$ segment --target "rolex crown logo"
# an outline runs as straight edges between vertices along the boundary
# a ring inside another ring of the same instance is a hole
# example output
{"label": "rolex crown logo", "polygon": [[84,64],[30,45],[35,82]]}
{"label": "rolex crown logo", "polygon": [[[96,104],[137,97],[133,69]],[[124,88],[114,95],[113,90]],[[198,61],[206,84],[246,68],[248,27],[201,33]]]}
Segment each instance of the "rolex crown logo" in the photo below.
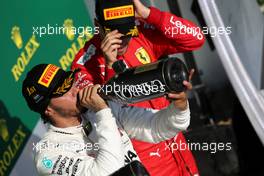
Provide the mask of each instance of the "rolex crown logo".
{"label": "rolex crown logo", "polygon": [[22,37],[20,32],[20,28],[18,26],[14,26],[11,31],[11,38],[15,44],[18,49],[21,49],[23,45],[23,42]]}
{"label": "rolex crown logo", "polygon": [[6,143],[9,139],[9,134],[7,126],[6,121],[5,119],[0,119],[0,138],[2,138]]}
{"label": "rolex crown logo", "polygon": [[64,31],[66,35],[66,36],[69,40],[73,40],[75,36],[75,34],[73,30],[73,20],[71,19],[67,19],[65,20],[63,26],[64,24]]}

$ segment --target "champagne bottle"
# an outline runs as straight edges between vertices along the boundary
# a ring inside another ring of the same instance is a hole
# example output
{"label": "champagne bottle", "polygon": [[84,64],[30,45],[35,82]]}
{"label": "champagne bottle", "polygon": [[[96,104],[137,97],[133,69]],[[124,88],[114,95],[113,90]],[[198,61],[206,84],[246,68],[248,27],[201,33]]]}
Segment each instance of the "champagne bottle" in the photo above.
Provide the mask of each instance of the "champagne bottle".
{"label": "champagne bottle", "polygon": [[183,81],[185,80],[189,81],[188,78],[189,73],[184,63],[179,59],[174,57],[161,60],[153,63],[147,64],[141,66],[125,69],[124,63],[119,62],[113,65],[116,65],[119,67],[115,69],[117,74],[103,85],[98,93],[105,99],[127,104],[140,102],[163,96],[168,93],[173,92],[181,92],[185,90],[185,86],[183,85]]}

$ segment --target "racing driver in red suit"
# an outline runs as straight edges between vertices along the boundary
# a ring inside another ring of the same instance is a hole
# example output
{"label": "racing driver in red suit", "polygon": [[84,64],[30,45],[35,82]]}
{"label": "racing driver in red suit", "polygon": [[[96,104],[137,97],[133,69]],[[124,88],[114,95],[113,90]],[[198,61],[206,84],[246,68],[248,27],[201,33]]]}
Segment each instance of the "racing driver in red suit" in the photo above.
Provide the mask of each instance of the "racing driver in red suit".
{"label": "racing driver in red suit", "polygon": [[[82,70],[76,76],[76,84],[81,88],[91,84],[103,84],[112,77],[115,73],[112,68],[112,64],[118,60],[123,60],[128,67],[132,67],[157,61],[162,56],[171,54],[191,51],[200,48],[204,42],[204,37],[200,29],[191,22],[167,12],[162,12],[156,8],[152,7],[149,8],[145,6],[138,0],[115,0],[117,4],[104,0],[97,0],[96,9],[97,20],[95,20],[96,26],[99,26],[100,31],[99,35],[94,35],[77,54],[72,64],[71,69],[79,68]],[[138,154],[141,160],[152,176],[180,176],[199,175],[195,161],[190,150],[184,148],[182,151],[179,145],[187,142],[181,132],[172,139],[156,144],[152,144],[135,140],[132,140],[134,147]],[[147,107],[155,109],[162,109],[169,105],[167,98],[158,98],[152,100],[133,104],[133,106],[143,107]],[[131,154],[126,157],[130,162],[135,155]],[[115,13],[116,11],[121,12],[124,8],[127,13]],[[132,15],[128,12],[130,8],[134,9]],[[114,4],[119,7],[113,8]],[[125,23],[124,19],[129,22]],[[130,7],[129,3],[133,4]]]}

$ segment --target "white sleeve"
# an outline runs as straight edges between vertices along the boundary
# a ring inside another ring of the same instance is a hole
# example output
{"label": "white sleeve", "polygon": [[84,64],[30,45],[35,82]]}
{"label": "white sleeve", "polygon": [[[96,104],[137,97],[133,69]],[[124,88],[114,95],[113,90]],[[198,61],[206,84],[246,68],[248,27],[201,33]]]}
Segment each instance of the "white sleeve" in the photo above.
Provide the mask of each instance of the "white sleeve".
{"label": "white sleeve", "polygon": [[40,175],[72,175],[95,176],[105,176],[109,175],[124,166],[124,160],[123,151],[120,134],[117,128],[115,119],[112,114],[111,110],[108,108],[100,111],[96,113],[97,131],[99,147],[98,154],[95,158],[91,156],[79,155],[74,152],[68,151],[56,150],[44,152],[37,153],[35,160],[38,171]]}
{"label": "white sleeve", "polygon": [[173,103],[165,109],[159,111],[150,109],[146,109],[128,106],[124,106],[120,107],[118,115],[118,119],[123,126],[123,127],[130,137],[130,138],[134,138],[140,140],[153,143],[157,143],[173,137],[179,132],[187,129],[189,125],[190,121],[190,116],[189,103],[187,109],[183,111],[176,109]]}

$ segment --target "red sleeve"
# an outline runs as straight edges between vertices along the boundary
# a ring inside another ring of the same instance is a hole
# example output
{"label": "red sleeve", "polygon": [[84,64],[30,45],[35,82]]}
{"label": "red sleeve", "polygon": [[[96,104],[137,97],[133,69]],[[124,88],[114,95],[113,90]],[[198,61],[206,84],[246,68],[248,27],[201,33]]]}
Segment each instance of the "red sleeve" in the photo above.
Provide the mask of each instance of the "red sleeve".
{"label": "red sleeve", "polygon": [[205,40],[200,28],[193,23],[185,19],[176,16],[170,13],[166,12],[162,12],[158,9],[150,6],[150,14],[146,22],[152,25],[156,28],[151,30],[147,29],[143,29],[143,35],[150,41],[150,45],[152,45],[154,52],[155,50],[156,57],[161,57],[159,56],[177,53],[190,51],[195,50],[199,48],[203,45]]}
{"label": "red sleeve", "polygon": [[71,70],[78,69],[80,69],[80,71],[76,73],[75,78],[75,82],[76,84],[80,89],[85,87],[94,83],[93,77],[90,72],[88,72],[87,68],[85,66],[85,58],[84,60],[85,55],[85,51],[89,43],[86,43],[84,47],[78,52],[73,61],[71,66]]}
{"label": "red sleeve", "polygon": [[103,84],[105,81],[105,74],[109,75],[107,76],[112,76],[111,70],[105,70],[105,61],[102,55],[100,48],[100,39],[98,36],[94,36],[92,39],[87,42],[86,43],[84,47],[78,52],[74,59],[72,63],[71,69],[75,69],[77,68],[81,70],[76,74],[75,78],[76,80],[76,84],[79,88],[83,88],[87,86],[87,85],[96,84]]}
{"label": "red sleeve", "polygon": [[105,81],[107,81],[112,78],[115,74],[115,71],[114,70],[107,67],[106,66],[106,70]]}
{"label": "red sleeve", "polygon": [[83,48],[76,55],[71,67],[71,70],[77,69],[81,69],[80,70],[75,76],[76,84],[79,88],[83,88],[86,86],[94,84],[102,84],[107,81],[115,75],[115,74],[114,70],[107,67],[105,67],[105,75],[103,79],[99,76],[101,71],[97,70],[93,70],[92,68],[95,68],[97,63],[93,64],[93,62],[87,63],[82,63],[82,57],[84,57],[85,53],[85,51],[84,53],[85,48]]}

